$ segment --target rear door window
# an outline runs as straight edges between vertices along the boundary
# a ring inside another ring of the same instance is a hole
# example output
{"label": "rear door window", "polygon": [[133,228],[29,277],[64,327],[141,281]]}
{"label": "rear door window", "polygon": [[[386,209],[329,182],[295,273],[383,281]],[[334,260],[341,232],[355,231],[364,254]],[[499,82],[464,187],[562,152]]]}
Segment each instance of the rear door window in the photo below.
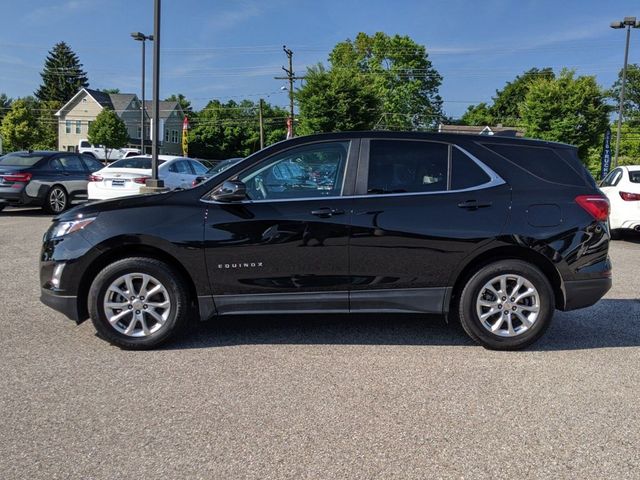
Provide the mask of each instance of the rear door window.
{"label": "rear door window", "polygon": [[79,157],[75,155],[62,155],[57,158],[63,167],[65,171],[70,172],[84,172],[85,168]]}
{"label": "rear door window", "polygon": [[369,194],[381,194],[446,191],[448,187],[448,144],[424,141],[386,140],[371,140],[370,145],[370,153],[367,192]]}

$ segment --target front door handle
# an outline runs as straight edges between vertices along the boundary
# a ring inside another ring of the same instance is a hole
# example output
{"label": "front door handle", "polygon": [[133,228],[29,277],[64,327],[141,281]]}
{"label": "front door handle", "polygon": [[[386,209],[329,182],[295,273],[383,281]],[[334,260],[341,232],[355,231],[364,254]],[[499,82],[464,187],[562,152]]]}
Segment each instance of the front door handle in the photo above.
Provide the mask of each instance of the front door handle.
{"label": "front door handle", "polygon": [[313,210],[310,213],[313,215],[323,218],[328,218],[333,216],[334,215],[340,215],[345,213],[344,210],[334,209],[328,207],[324,207],[319,209]]}
{"label": "front door handle", "polygon": [[465,201],[458,203],[457,207],[472,210],[476,210],[480,208],[483,208],[492,206],[492,202],[479,202],[476,200],[467,200],[469,201]]}

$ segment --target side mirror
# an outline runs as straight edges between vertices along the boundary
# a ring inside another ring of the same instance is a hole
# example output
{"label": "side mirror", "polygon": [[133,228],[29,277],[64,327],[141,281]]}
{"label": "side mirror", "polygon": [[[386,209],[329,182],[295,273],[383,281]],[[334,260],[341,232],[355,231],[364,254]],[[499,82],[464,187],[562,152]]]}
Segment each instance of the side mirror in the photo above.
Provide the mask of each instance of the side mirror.
{"label": "side mirror", "polygon": [[246,185],[242,182],[237,180],[233,181],[228,180],[215,190],[212,195],[213,200],[224,202],[229,202],[242,200],[246,199]]}

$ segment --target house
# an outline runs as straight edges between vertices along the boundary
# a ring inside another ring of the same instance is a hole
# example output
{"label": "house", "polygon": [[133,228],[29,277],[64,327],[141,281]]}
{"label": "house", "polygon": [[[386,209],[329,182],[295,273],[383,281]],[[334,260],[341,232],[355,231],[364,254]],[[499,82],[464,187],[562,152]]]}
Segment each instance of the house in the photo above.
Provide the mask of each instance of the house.
{"label": "house", "polygon": [[500,124],[496,126],[478,126],[456,125],[446,125],[442,123],[438,125],[438,132],[441,133],[477,134],[482,135],[495,135],[513,137],[524,137],[524,131],[516,127],[505,127]]}
{"label": "house", "polygon": [[[129,134],[129,142],[126,147],[140,148],[141,138],[141,103],[136,94],[107,93],[87,88],[83,88],[73,97],[55,114],[58,118],[58,150],[75,151],[81,139],[87,139],[89,125],[105,107],[111,109],[122,119],[126,126]],[[172,101],[161,101],[160,106],[160,120],[159,153],[177,155],[181,154],[183,112],[178,102]],[[145,102],[145,153],[150,153],[151,149],[150,130],[152,102]]]}

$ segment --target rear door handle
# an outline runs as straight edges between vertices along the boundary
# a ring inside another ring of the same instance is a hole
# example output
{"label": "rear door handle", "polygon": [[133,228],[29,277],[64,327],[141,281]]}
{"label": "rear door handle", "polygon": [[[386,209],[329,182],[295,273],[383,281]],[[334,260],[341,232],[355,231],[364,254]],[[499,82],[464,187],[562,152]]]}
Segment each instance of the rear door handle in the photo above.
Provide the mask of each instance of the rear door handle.
{"label": "rear door handle", "polygon": [[467,200],[469,201],[465,201],[458,203],[457,207],[472,210],[476,210],[480,208],[483,208],[492,206],[492,202],[479,202],[476,200]]}
{"label": "rear door handle", "polygon": [[333,216],[334,215],[340,215],[345,213],[344,210],[337,209],[333,209],[328,207],[324,207],[319,209],[313,210],[310,213],[313,215],[323,218],[328,218]]}

